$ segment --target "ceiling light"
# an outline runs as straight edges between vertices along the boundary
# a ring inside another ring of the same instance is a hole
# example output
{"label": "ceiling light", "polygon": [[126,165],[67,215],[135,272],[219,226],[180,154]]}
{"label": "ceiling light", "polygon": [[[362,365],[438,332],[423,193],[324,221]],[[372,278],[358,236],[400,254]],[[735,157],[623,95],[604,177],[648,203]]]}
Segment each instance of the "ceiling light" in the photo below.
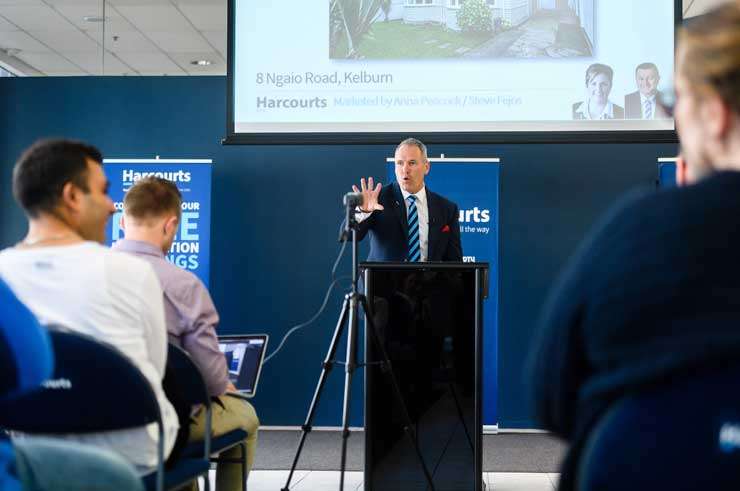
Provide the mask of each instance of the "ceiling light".
{"label": "ceiling light", "polygon": [[100,23],[104,22],[109,19],[105,18],[107,17],[99,16],[84,16],[83,19],[85,22],[96,23]]}
{"label": "ceiling light", "polygon": [[208,66],[212,64],[213,63],[209,60],[202,59],[200,60],[194,60],[190,62],[191,65],[200,66]]}

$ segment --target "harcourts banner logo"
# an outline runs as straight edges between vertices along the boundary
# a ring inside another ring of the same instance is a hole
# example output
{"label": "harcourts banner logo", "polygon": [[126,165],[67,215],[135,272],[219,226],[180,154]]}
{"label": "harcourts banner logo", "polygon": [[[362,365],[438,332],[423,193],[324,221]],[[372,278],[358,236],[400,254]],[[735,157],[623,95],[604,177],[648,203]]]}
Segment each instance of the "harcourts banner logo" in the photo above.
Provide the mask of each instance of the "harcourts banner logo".
{"label": "harcourts banner logo", "polygon": [[191,172],[181,169],[174,171],[154,171],[144,172],[130,168],[121,170],[121,180],[124,185],[128,185],[129,187],[139,180],[146,177],[151,177],[151,176],[165,179],[178,184],[181,183],[191,183]]}
{"label": "harcourts banner logo", "polygon": [[490,213],[491,213],[489,209],[480,209],[477,205],[474,208],[466,210],[460,210],[459,217],[460,223],[468,223],[472,222],[477,223],[486,223],[490,222]]}
{"label": "harcourts banner logo", "polygon": [[166,179],[175,183],[182,194],[182,213],[177,234],[170,250],[166,256],[170,262],[197,275],[207,287],[209,280],[210,233],[211,207],[211,184],[212,164],[210,160],[126,160],[104,161],[104,169],[111,184],[110,196],[116,206],[116,212],[110,222],[107,233],[107,243],[112,244],[125,236],[120,226],[120,218],[123,212],[123,202],[125,194],[137,181],[150,176]]}
{"label": "harcourts banner logo", "polygon": [[459,213],[459,219],[461,235],[469,233],[486,235],[491,231],[491,227],[487,226],[491,221],[491,210],[486,208],[480,208],[476,206],[470,209],[461,209]]}

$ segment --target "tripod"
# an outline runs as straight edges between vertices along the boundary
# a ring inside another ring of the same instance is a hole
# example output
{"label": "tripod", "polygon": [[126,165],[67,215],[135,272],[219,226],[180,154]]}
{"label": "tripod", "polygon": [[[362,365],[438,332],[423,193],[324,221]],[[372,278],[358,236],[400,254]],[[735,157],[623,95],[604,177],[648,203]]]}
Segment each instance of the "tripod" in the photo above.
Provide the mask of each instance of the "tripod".
{"label": "tripod", "polygon": [[342,440],[339,490],[344,491],[344,478],[346,463],[347,440],[350,436],[349,427],[351,388],[355,369],[368,363],[357,364],[358,310],[360,305],[366,315],[366,328],[381,357],[380,363],[382,370],[388,377],[400,407],[404,423],[404,430],[415,450],[420,464],[423,470],[430,490],[435,491],[431,475],[424,461],[410,417],[400,389],[393,374],[388,356],[380,340],[365,296],[358,292],[358,257],[357,223],[354,216],[354,207],[362,203],[356,193],[348,193],[343,200],[346,210],[346,224],[340,237],[340,241],[352,240],[352,285],[351,292],[345,295],[338,322],[335,329],[304,424],[303,423],[301,437],[285,486],[281,491],[288,491],[295,470],[307,436],[311,432],[317,406],[327,378],[335,363],[335,355],[341,338],[347,325],[349,326],[346,351],[345,378],[343,397]]}

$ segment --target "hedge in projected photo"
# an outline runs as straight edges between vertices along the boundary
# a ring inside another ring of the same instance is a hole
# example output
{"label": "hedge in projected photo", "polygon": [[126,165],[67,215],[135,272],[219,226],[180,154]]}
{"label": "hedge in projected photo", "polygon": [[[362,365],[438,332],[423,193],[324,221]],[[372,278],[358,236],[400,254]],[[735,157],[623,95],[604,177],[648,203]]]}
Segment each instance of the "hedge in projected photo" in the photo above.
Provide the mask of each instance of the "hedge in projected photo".
{"label": "hedge in projected photo", "polygon": [[329,19],[330,57],[334,59],[410,59],[464,57],[477,58],[567,58],[592,56],[595,50],[594,21],[595,0],[519,0],[506,2],[502,0],[330,0]]}

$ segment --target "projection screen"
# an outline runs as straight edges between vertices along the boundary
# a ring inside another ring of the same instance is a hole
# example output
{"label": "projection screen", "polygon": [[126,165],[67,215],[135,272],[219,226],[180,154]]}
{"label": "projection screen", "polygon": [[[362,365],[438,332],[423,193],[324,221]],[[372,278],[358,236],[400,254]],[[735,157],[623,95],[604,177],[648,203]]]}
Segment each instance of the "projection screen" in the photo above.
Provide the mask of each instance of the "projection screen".
{"label": "projection screen", "polygon": [[426,135],[427,140],[489,141],[492,136],[555,135],[568,139],[617,139],[627,134],[636,139],[675,139],[674,122],[665,105],[670,106],[675,27],[681,11],[675,0],[325,0],[281,1],[229,0],[228,142],[307,141],[377,141],[405,134]]}

